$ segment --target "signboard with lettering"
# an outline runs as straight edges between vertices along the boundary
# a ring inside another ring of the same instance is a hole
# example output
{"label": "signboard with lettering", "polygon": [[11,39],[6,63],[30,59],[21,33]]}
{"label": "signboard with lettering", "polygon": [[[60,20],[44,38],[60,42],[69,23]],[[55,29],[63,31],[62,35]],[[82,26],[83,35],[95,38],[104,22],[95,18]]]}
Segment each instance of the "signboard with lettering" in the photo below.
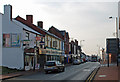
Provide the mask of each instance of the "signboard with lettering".
{"label": "signboard with lettering", "polygon": [[119,38],[109,38],[107,39],[106,40],[106,49],[107,47],[106,53],[110,53],[117,54],[119,49]]}
{"label": "signboard with lettering", "polygon": [[41,41],[41,37],[36,37],[37,42],[38,41]]}
{"label": "signboard with lettering", "polygon": [[20,33],[14,33],[16,34],[11,34],[11,46],[14,47],[20,47],[20,36],[21,38]]}
{"label": "signboard with lettering", "polygon": [[11,47],[11,43],[10,34],[3,34],[3,46],[6,47]]}

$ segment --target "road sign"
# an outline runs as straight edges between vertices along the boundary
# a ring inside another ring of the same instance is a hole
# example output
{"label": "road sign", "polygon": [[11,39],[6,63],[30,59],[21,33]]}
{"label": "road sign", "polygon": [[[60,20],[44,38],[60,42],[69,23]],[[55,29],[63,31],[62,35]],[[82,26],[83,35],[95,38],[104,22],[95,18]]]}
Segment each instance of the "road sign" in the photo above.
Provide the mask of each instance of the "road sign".
{"label": "road sign", "polygon": [[110,53],[117,54],[119,50],[119,38],[109,38],[107,39],[106,40],[106,49],[107,47],[106,53]]}

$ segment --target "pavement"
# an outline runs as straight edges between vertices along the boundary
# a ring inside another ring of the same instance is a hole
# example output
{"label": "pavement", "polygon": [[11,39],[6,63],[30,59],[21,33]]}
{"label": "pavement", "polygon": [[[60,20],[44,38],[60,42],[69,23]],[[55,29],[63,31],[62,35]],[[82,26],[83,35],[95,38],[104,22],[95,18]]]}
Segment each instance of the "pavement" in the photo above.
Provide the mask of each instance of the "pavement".
{"label": "pavement", "polygon": [[99,81],[97,80],[102,81],[100,80],[104,81],[102,80],[106,81],[109,80],[112,81],[110,80],[115,81],[116,81],[120,80],[120,65],[117,67],[116,63],[113,63],[109,65],[111,66],[107,67],[107,62],[105,62],[107,61],[103,62],[102,61],[101,66],[98,71],[94,78],[94,81]]}
{"label": "pavement", "polygon": [[[43,72],[45,70],[34,70],[36,71],[32,70],[28,70],[30,71],[24,71],[12,73],[8,74],[0,75],[0,80],[4,80],[16,77],[20,76],[29,75],[33,74],[37,72]],[[71,64],[65,64],[66,67],[69,66],[73,65]]]}

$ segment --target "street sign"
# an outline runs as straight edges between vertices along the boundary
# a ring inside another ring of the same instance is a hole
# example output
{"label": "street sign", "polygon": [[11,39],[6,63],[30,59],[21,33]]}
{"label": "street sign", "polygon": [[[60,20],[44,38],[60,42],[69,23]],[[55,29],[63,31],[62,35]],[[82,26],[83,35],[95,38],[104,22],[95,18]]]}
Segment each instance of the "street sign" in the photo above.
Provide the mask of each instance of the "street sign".
{"label": "street sign", "polygon": [[107,47],[106,53],[110,53],[117,54],[119,50],[119,38],[109,38],[107,39],[106,40],[106,49]]}

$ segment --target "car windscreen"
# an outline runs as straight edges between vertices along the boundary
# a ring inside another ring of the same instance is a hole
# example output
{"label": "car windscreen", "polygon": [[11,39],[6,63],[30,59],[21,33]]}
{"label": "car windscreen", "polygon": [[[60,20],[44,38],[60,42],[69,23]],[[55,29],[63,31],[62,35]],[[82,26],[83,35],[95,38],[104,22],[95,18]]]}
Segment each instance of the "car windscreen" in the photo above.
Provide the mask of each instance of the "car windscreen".
{"label": "car windscreen", "polygon": [[49,66],[55,66],[55,62],[46,62],[46,64],[44,65]]}

